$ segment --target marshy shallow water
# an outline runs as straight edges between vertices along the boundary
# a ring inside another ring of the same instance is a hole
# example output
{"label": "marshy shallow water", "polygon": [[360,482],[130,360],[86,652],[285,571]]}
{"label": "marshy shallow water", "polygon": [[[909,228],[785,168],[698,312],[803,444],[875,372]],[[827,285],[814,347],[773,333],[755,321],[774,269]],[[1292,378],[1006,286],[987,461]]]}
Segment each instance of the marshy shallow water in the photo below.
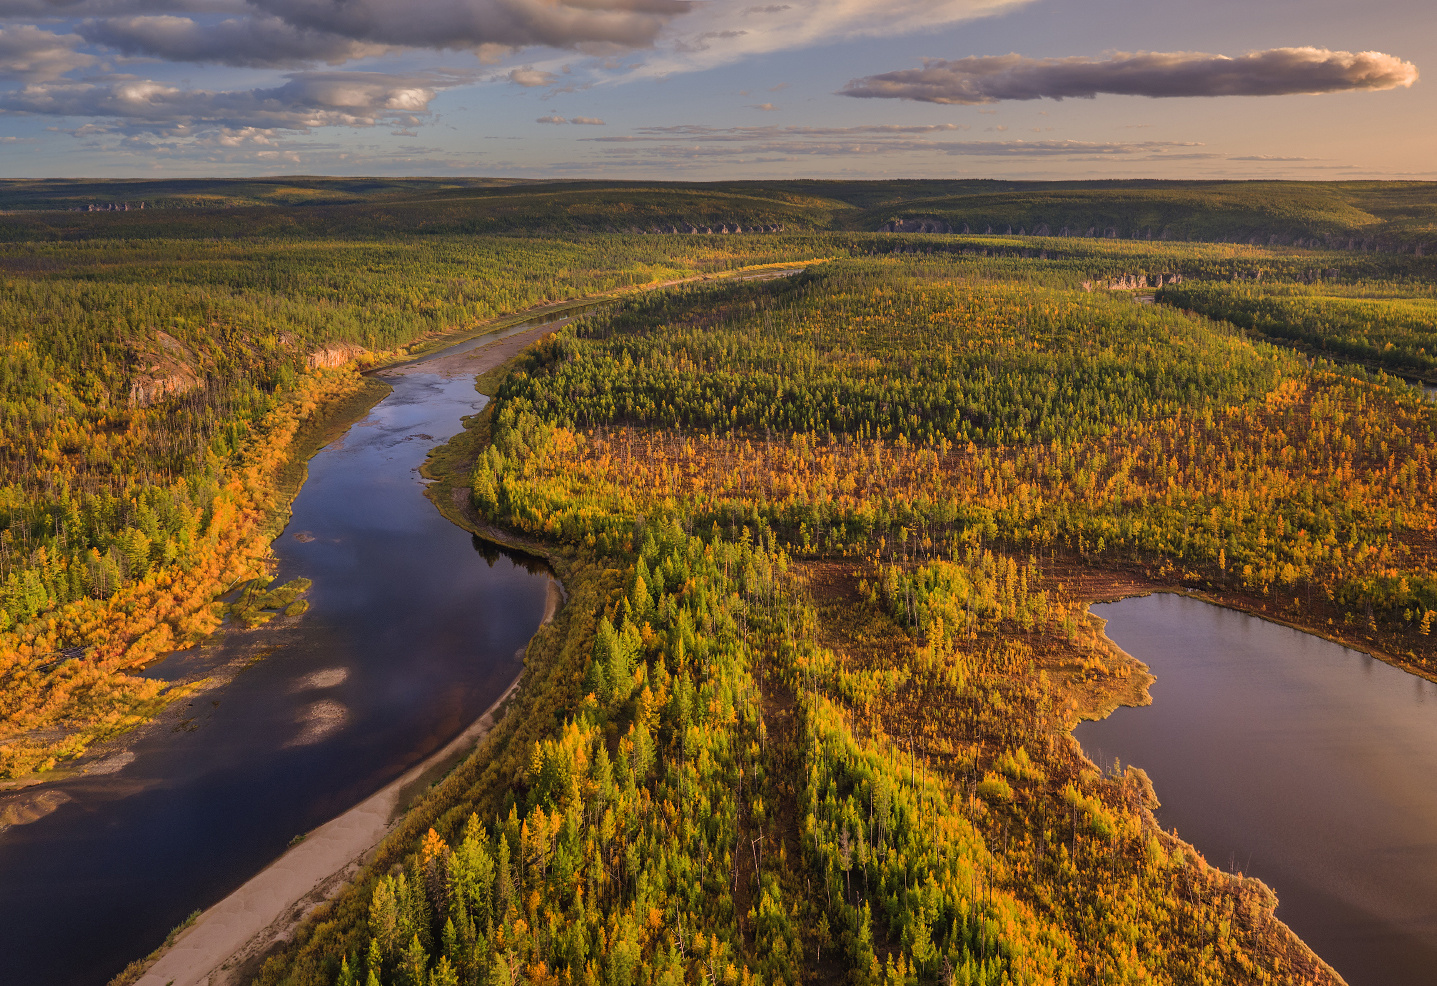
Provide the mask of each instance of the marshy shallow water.
{"label": "marshy shallow water", "polygon": [[[56,784],[46,791],[46,816],[0,833],[0,985],[97,986],[155,947],[189,912],[215,903],[284,851],[292,838],[343,812],[450,741],[500,696],[521,669],[521,651],[543,617],[549,578],[543,566],[493,551],[444,519],[426,498],[417,470],[428,450],[462,429],[461,418],[483,406],[470,378],[414,372],[392,380],[395,390],[339,441],[314,456],[287,530],[275,544],[280,579],[311,577],[310,610],[299,621],[231,635],[221,646],[176,653],[147,672],[167,680],[219,665],[257,640],[273,650],[220,689],[198,695],[176,724],[146,733],[113,767]],[[453,348],[469,349],[498,337],[492,335]]]}
{"label": "marshy shallow water", "polygon": [[1156,818],[1202,852],[1211,864],[1261,878],[1278,893],[1278,915],[1353,986],[1437,983],[1437,686],[1352,649],[1241,613],[1169,593],[1092,606],[1092,612],[1108,621],[1107,636],[1153,670],[1152,706],[1118,709],[1105,720],[1081,724],[1073,733],[1099,766],[1119,759],[1148,771],[1161,804]]}

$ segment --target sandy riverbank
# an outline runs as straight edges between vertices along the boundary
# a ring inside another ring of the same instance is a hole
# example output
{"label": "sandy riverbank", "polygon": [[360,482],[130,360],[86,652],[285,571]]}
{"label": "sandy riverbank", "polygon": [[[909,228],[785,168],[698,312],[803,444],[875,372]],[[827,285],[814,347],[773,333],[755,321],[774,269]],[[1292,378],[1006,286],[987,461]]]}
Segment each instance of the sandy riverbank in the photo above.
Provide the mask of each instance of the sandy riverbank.
{"label": "sandy riverbank", "polygon": [[[520,683],[518,678],[484,714],[450,743],[370,797],[314,831],[230,895],[206,911],[166,947],[159,950],[137,982],[143,986],[217,986],[226,983],[288,936],[310,910],[334,896],[359,872],[370,852],[380,844],[412,801],[478,745],[491,730],[502,707]],[[388,377],[422,373],[473,377],[504,364],[535,340],[554,331],[557,323],[546,323],[465,352],[386,368],[377,374]],[[562,586],[552,581],[541,627],[552,619],[563,599]]]}
{"label": "sandy riverbank", "polygon": [[[206,911],[159,954],[138,981],[141,986],[220,986],[289,935],[311,909],[334,896],[359,872],[368,854],[384,839],[413,799],[479,744],[493,728],[501,709],[519,685],[518,677],[488,710],[450,743],[364,801],[314,831],[229,896]],[[542,626],[552,619],[563,599],[560,585],[552,580]]]}

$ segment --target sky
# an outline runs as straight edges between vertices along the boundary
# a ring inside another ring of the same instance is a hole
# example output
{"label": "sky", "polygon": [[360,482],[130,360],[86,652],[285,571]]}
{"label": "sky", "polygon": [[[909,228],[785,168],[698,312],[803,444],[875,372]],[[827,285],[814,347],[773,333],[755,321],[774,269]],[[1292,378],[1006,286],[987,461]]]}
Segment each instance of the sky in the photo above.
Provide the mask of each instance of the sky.
{"label": "sky", "polygon": [[133,177],[328,174],[677,179],[780,178],[1437,178],[1437,14],[1429,0],[861,0],[0,0],[0,177]]}

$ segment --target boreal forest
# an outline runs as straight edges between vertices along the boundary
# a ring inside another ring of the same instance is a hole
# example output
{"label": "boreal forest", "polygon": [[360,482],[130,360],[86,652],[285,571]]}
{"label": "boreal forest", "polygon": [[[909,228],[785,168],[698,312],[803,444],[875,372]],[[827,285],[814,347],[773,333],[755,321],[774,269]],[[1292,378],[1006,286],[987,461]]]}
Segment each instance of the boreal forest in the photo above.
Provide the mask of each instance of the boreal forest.
{"label": "boreal forest", "polygon": [[[143,673],[160,655],[275,620],[304,620],[306,579],[276,585],[269,555],[311,454],[386,392],[366,371],[577,302],[599,302],[475,383],[490,400],[431,461],[435,507],[482,538],[546,559],[565,601],[528,646],[520,687],[480,746],[419,795],[363,867],[246,973],[260,986],[486,986],[502,984],[1335,984],[1342,980],[1274,914],[1281,893],[1200,852],[1153,816],[1163,794],[1138,767],[1092,762],[1070,733],[1079,722],[1148,701],[1149,671],[1110,641],[1088,603],[1136,592],[1180,591],[1340,641],[1425,677],[1437,676],[1436,408],[1423,383],[1437,383],[1437,200],[1427,186],[1393,184],[796,182],[669,184],[294,181],[0,184],[0,571],[0,778],[14,785],[65,773],[95,744],[147,722],[191,687]],[[147,202],[145,209],[75,211],[97,201]]]}

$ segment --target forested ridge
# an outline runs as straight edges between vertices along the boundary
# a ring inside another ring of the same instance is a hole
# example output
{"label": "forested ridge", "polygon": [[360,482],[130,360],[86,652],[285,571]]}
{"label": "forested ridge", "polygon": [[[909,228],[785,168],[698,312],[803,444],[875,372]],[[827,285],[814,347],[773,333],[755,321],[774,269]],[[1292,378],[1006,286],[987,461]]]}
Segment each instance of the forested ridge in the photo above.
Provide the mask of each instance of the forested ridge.
{"label": "forested ridge", "polygon": [[[515,362],[475,429],[483,439],[468,481],[475,527],[547,551],[566,578],[572,601],[531,646],[520,696],[490,741],[419,806],[348,893],[320,909],[259,976],[260,984],[639,983],[1331,983],[1339,980],[1273,917],[1274,894],[1259,882],[1213,868],[1151,818],[1156,795],[1141,771],[1089,764],[1067,732],[1080,717],[1144,699],[1147,673],[1109,645],[1072,584],[1120,574],[1127,583],[1192,591],[1357,642],[1432,674],[1434,407],[1401,379],[1304,355],[1182,305],[1150,305],[1094,284],[1104,269],[1177,270],[1217,293],[1255,255],[1240,248],[1117,245],[1094,262],[1029,255],[1010,239],[945,250],[941,238],[892,236],[781,282],[689,286],[638,298],[574,322]],[[1413,258],[1391,258],[1384,291],[1421,300],[1426,290],[1404,273]],[[1378,289],[1328,254],[1319,275],[1356,294]],[[1297,286],[1314,258],[1263,252]]]}
{"label": "forested ridge", "polygon": [[1039,182],[970,179],[869,181],[803,180],[696,182],[465,179],[277,178],[236,180],[168,179],[119,182],[0,180],[0,240],[253,237],[357,238],[508,234],[526,236],[667,231],[675,227],[780,226],[790,232],[872,232],[895,220],[945,224],[955,232],[1138,240],[1300,245],[1390,253],[1437,249],[1437,195],[1431,182],[1170,181],[1142,180]]}
{"label": "forested ridge", "polygon": [[1203,283],[1164,288],[1159,300],[1199,312],[1339,360],[1355,362],[1437,384],[1437,353],[1432,346],[1437,334],[1437,297],[1429,284],[1363,282],[1354,285],[1332,284],[1277,283],[1268,285]]}

